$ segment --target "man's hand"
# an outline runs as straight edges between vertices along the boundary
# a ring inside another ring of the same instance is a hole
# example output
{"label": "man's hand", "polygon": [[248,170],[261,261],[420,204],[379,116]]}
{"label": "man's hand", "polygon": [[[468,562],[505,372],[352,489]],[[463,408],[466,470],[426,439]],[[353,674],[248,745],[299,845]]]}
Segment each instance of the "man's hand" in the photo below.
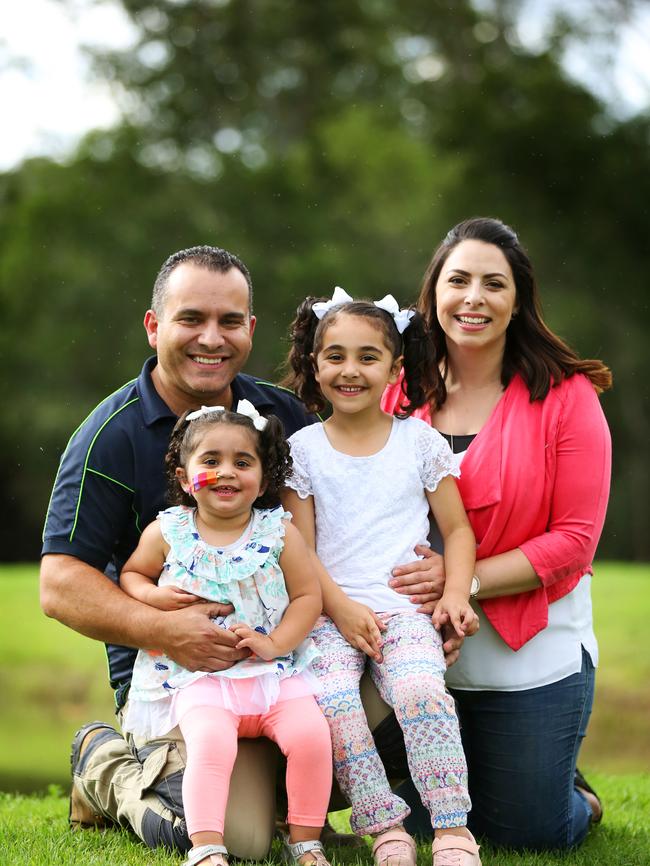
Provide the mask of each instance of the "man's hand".
{"label": "man's hand", "polygon": [[209,602],[202,604],[194,605],[175,611],[167,612],[164,617],[159,647],[174,661],[191,671],[200,671],[213,672],[228,669],[236,662],[250,656],[250,651],[246,649],[235,649],[240,638],[231,631],[225,630],[215,625],[211,618],[226,615],[232,612],[232,606]]}
{"label": "man's hand", "polygon": [[388,583],[394,590],[402,595],[408,595],[410,602],[418,606],[418,611],[431,615],[437,602],[443,594],[445,580],[444,563],[443,557],[433,551],[426,545],[417,545],[414,553],[424,558],[405,564],[396,566],[392,571],[393,576]]}
{"label": "man's hand", "polygon": [[345,603],[337,605],[336,615],[331,616],[339,631],[351,646],[361,650],[377,662],[383,661],[381,650],[382,643],[381,632],[385,630],[386,626],[370,608],[363,604],[348,599]]}

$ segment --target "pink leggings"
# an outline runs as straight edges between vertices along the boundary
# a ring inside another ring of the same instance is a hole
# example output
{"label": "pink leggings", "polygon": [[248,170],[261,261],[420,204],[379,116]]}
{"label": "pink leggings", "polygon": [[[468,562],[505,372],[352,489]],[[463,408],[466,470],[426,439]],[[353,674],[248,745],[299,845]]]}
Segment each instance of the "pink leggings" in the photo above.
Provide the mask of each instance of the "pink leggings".
{"label": "pink leggings", "polygon": [[199,706],[188,710],[178,722],[186,744],[187,758],[182,790],[188,835],[206,831],[223,833],[231,773],[236,759],[238,738],[267,737],[277,743],[287,760],[286,784],[288,799],[288,823],[303,826],[322,827],[325,820],[332,784],[332,756],[329,726],[312,695],[279,701],[263,715],[237,715],[229,710],[213,706]]}

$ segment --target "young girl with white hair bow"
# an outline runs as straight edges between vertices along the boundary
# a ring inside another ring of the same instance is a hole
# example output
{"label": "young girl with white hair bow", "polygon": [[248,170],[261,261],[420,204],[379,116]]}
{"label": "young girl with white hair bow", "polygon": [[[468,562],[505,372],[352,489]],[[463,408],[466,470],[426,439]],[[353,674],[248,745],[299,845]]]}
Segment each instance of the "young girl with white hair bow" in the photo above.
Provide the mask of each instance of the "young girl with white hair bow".
{"label": "young girl with white hair bow", "polygon": [[[467,828],[468,797],[466,764],[453,702],[444,685],[445,664],[439,628],[450,622],[460,636],[473,632],[476,616],[469,602],[475,562],[475,542],[453,477],[460,474],[445,438],[410,413],[431,400],[434,383],[433,345],[422,316],[413,310],[401,310],[392,295],[377,302],[354,301],[338,286],[331,301],[308,298],[299,308],[292,329],[293,346],[288,359],[291,372],[285,383],[294,388],[310,411],[321,411],[329,402],[333,412],[325,422],[302,429],[290,438],[293,467],[284,501],[298,527],[327,570],[321,577],[324,611],[312,635],[321,656],[313,662],[322,687],[316,697],[331,727],[336,780],[352,806],[351,827],[357,834],[374,836],[373,853],[377,866],[415,866],[417,848],[402,826],[410,808],[391,790],[361,704],[359,682],[366,665],[383,699],[393,708],[402,729],[412,777],[434,827],[433,865],[481,866],[477,844]],[[394,565],[412,559],[414,547],[427,542],[430,508],[443,537],[446,585],[432,617],[419,611],[388,585]],[[402,367],[405,373],[401,417],[391,417],[379,405],[386,386],[397,381]]]}
{"label": "young girl with white hair bow", "polygon": [[244,399],[233,413],[221,407],[207,407],[181,416],[172,435],[166,460],[171,500],[177,502],[144,530],[138,546],[125,565],[120,580],[123,589],[138,600],[168,611],[208,601],[232,605],[233,612],[216,623],[239,636],[238,649],[249,649],[252,654],[221,672],[190,671],[159,650],[138,651],[123,728],[153,739],[179,725],[186,744],[187,763],[183,778],[183,801],[188,832],[193,844],[186,865],[227,866],[224,824],[230,777],[237,753],[237,737],[267,737],[275,741],[287,758],[287,778],[289,841],[287,853],[297,862],[328,866],[318,839],[325,820],[331,786],[331,748],[328,726],[313,696],[318,684],[309,667],[318,653],[308,635],[321,611],[321,593],[306,545],[278,501],[291,462],[281,423],[276,417],[264,418]]}

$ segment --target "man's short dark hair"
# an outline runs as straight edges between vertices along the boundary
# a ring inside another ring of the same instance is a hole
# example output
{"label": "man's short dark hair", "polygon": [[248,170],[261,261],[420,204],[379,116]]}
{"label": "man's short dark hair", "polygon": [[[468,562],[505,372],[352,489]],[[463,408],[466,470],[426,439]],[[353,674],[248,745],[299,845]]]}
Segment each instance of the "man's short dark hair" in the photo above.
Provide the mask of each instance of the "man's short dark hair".
{"label": "man's short dark hair", "polygon": [[253,291],[251,276],[246,266],[237,256],[221,248],[205,245],[200,245],[181,250],[170,255],[160,268],[154,284],[152,296],[151,308],[159,319],[163,312],[167,288],[170,274],[181,264],[189,262],[199,267],[218,272],[225,273],[234,268],[238,269],[246,280],[248,287],[249,313],[252,313]]}

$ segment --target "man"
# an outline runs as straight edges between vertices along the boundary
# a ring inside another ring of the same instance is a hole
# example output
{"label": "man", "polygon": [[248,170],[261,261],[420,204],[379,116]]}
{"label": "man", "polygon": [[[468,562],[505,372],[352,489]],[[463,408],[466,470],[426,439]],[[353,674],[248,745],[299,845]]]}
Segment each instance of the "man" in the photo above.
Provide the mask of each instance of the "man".
{"label": "man", "polygon": [[[214,626],[209,617],[222,609],[219,605],[194,606],[183,611],[162,612],[127,597],[116,584],[117,576],[145,526],[165,507],[164,457],[173,425],[182,412],[205,404],[232,407],[241,398],[249,399],[262,413],[278,415],[288,435],[314,420],[291,394],[240,373],[249,356],[256,321],[251,311],[252,286],[248,270],[238,258],[219,248],[196,247],[173,254],[163,265],[155,283],[152,304],[144,319],[149,344],[158,354],[146,362],[140,376],[103,401],[80,426],[68,444],[57,476],[45,526],[41,575],[41,600],[44,611],[75,630],[107,643],[111,683],[120,709],[124,704],[137,647],[159,647],[189,669],[221,670],[244,655],[234,649],[235,636]],[[148,844],[188,848],[181,807],[182,751],[175,739],[162,743],[133,742],[136,760],[122,736],[108,726],[82,728],[72,749],[74,777],[70,817],[73,824],[91,824],[106,818],[131,827]],[[260,744],[251,741],[242,748],[244,776],[250,789],[272,799],[273,787],[267,765],[260,757]],[[273,827],[264,796],[246,800],[249,820],[256,801],[261,800],[260,848]],[[235,792],[242,773],[236,773],[233,782]]]}
{"label": "man", "polygon": [[[125,703],[137,648],[159,648],[190,670],[221,671],[246,654],[233,648],[238,638],[214,625],[209,617],[222,612],[222,605],[206,604],[175,611],[161,611],[130,598],[120,590],[116,579],[144,529],[165,506],[164,456],[177,415],[205,404],[232,408],[242,397],[251,401],[261,413],[278,415],[288,435],[315,420],[290,393],[241,373],[251,349],[255,318],[252,314],[252,284],[247,268],[237,257],[219,248],[200,246],[174,253],[163,265],[155,281],[151,307],[143,319],[149,343],[158,355],[146,361],[140,375],[100,403],[74,433],[61,460],[46,520],[41,571],[41,603],[45,613],[81,633],[106,643],[111,684],[120,716]],[[128,743],[119,732],[104,723],[92,723],[79,730],[73,742],[70,821],[73,826],[90,826],[110,822],[129,827],[152,848],[161,845],[186,851],[191,846],[184,825],[181,797],[184,745],[177,729],[166,738],[148,742],[131,737]],[[235,856],[261,860],[267,854],[274,828],[275,764],[277,752],[267,741],[243,740],[233,774],[226,823],[226,844]],[[391,754],[396,749],[393,734],[388,730]]]}

